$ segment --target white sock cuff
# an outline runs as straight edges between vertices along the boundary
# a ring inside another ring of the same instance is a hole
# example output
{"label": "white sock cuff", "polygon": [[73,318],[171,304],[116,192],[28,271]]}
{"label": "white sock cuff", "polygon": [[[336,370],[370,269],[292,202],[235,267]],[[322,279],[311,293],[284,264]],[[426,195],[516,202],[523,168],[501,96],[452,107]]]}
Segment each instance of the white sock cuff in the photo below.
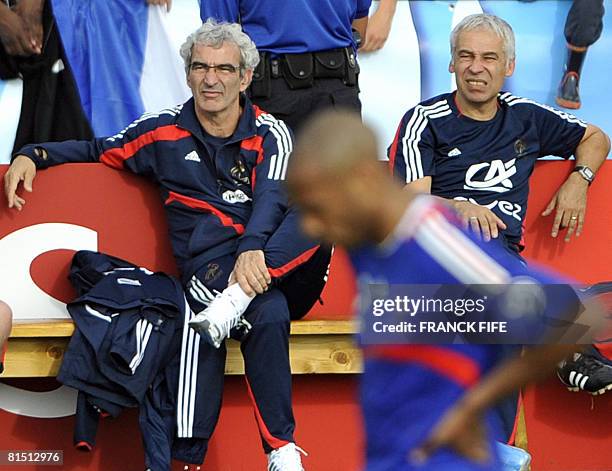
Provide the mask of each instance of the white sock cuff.
{"label": "white sock cuff", "polygon": [[226,288],[224,291],[225,294],[229,295],[238,308],[243,312],[244,312],[254,297],[246,294],[242,289],[238,283],[234,283]]}

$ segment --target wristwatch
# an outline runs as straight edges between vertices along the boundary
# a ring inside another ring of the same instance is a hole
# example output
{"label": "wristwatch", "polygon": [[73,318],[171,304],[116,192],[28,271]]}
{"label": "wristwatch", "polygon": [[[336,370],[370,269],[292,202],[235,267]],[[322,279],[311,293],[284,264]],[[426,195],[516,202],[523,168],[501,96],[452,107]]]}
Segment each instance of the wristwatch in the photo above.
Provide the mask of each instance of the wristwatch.
{"label": "wristwatch", "polygon": [[587,166],[583,166],[579,165],[574,168],[573,172],[577,172],[587,181],[590,186],[594,180],[595,176],[594,172]]}

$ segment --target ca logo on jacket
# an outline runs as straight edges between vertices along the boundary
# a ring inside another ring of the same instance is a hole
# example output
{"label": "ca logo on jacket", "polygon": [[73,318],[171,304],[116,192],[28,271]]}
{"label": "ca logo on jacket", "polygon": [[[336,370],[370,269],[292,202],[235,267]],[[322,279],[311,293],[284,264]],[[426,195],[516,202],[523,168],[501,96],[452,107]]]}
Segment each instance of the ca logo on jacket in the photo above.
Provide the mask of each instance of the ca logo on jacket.
{"label": "ca logo on jacket", "polygon": [[[510,178],[516,174],[515,159],[512,159],[507,162],[498,159],[491,162],[485,162],[472,165],[466,172],[464,189],[480,191],[491,191],[499,193],[503,193],[508,191],[514,187]],[[483,178],[481,175],[485,173]],[[481,176],[481,180],[477,177]]]}

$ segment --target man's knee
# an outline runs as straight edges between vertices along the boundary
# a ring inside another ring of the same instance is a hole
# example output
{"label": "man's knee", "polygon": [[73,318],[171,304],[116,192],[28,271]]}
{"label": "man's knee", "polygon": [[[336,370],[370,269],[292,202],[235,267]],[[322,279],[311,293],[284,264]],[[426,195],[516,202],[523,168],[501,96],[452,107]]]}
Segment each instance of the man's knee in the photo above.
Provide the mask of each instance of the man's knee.
{"label": "man's knee", "polygon": [[253,325],[267,325],[288,326],[290,321],[289,310],[285,296],[280,290],[273,288],[265,293],[255,297],[245,314],[245,319]]}
{"label": "man's knee", "polygon": [[10,308],[7,304],[0,300],[0,345],[4,339],[9,335],[11,329],[12,321],[12,312]]}
{"label": "man's knee", "polygon": [[0,322],[6,322],[10,323],[12,319],[12,312],[9,306],[4,302],[0,300]]}

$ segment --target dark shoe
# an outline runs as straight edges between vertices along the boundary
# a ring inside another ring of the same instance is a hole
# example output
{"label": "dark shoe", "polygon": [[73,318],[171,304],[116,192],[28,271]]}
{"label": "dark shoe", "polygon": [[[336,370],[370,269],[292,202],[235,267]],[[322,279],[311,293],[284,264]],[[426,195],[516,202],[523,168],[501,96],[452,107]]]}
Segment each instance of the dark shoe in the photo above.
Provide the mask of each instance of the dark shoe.
{"label": "dark shoe", "polygon": [[612,366],[602,362],[594,356],[587,354],[575,353],[572,359],[565,360],[560,365],[556,373],[563,384],[571,391],[578,391],[582,390],[593,395],[600,395],[612,389]]}
{"label": "dark shoe", "polygon": [[559,106],[570,109],[580,109],[581,103],[579,93],[579,75],[575,72],[567,72],[564,76],[560,84],[556,100],[556,102]]}

